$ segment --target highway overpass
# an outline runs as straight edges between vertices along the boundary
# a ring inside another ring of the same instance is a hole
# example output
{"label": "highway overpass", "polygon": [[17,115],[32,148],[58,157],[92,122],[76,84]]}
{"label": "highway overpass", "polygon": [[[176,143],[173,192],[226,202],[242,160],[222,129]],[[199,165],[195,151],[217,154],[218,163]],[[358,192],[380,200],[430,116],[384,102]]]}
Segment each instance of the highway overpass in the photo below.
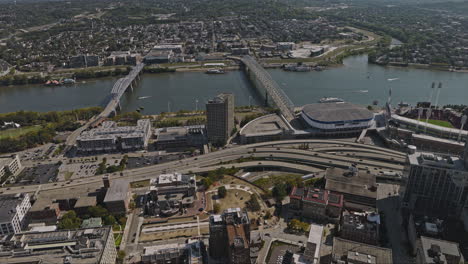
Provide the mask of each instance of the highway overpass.
{"label": "highway overpass", "polygon": [[[287,170],[299,169],[306,174],[328,167],[347,167],[354,163],[361,169],[365,169],[377,173],[381,171],[391,171],[400,172],[404,167],[396,160],[391,160],[391,156],[405,157],[404,153],[375,146],[337,140],[324,140],[313,139],[309,140],[292,140],[267,142],[233,147],[206,154],[175,161],[123,171],[123,177],[118,172],[108,176],[112,179],[121,178],[135,181],[153,178],[162,173],[175,172],[203,172],[214,168],[235,166],[247,168],[273,168]],[[96,188],[102,185],[102,176],[91,176],[86,178],[76,179],[72,181],[64,181],[38,185],[27,185],[0,189],[1,193],[35,192],[40,186],[41,190],[60,189],[67,187],[78,187],[85,184],[96,184]],[[327,145],[346,148],[351,153],[357,154],[372,151],[391,154],[387,160],[373,159],[372,156],[360,158],[349,156],[337,155],[314,151],[295,149],[291,147],[305,143],[312,147],[316,145],[320,146]],[[247,162],[238,162],[245,158]]]}

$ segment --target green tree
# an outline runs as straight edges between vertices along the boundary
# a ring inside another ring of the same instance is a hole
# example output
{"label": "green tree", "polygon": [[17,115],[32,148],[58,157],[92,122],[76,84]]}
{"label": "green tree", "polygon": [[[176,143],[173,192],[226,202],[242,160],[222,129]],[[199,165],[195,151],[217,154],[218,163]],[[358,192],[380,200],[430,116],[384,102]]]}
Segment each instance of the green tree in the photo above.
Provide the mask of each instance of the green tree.
{"label": "green tree", "polygon": [[261,207],[258,200],[256,195],[254,194],[252,194],[250,199],[247,203],[247,207],[252,211],[255,212],[260,210],[261,208]]}
{"label": "green tree", "polygon": [[209,177],[206,177],[202,179],[201,182],[207,190],[210,186],[211,186],[213,182]]}
{"label": "green tree", "polygon": [[103,217],[103,221],[104,225],[108,225],[112,226],[116,224],[117,222],[114,216],[112,215],[107,215]]}
{"label": "green tree", "polygon": [[126,225],[127,219],[127,217],[120,217],[119,220],[119,224],[122,225]]}
{"label": "green tree", "polygon": [[220,198],[224,198],[226,196],[227,192],[226,188],[224,187],[226,186],[220,186],[222,187],[218,188],[218,195]]}
{"label": "green tree", "polygon": [[61,229],[75,229],[80,227],[81,223],[81,219],[77,217],[76,212],[72,210],[70,211],[69,211],[63,215],[59,222],[58,228]]}
{"label": "green tree", "polygon": [[309,224],[304,222],[302,222],[297,219],[292,219],[288,224],[288,229],[295,232],[307,232],[309,228]]}
{"label": "green tree", "polygon": [[124,260],[126,255],[125,251],[121,250],[120,249],[117,253],[117,263],[123,263]]}
{"label": "green tree", "polygon": [[131,201],[130,201],[129,205],[129,209],[132,210],[134,210],[136,208],[136,204],[134,200],[133,200]]}
{"label": "green tree", "polygon": [[220,205],[216,203],[217,204],[214,204],[213,208],[213,212],[216,214],[220,213],[221,209]]}
{"label": "green tree", "polygon": [[97,169],[95,173],[95,175],[103,174],[106,173],[107,167],[106,169],[106,165],[107,159],[105,158],[104,157],[101,163],[100,162]]}
{"label": "green tree", "polygon": [[101,206],[98,205],[98,206],[89,207],[88,210],[88,214],[92,217],[99,217],[103,218],[108,215],[109,215],[109,213],[106,209]]}
{"label": "green tree", "polygon": [[275,185],[272,191],[272,194],[275,199],[280,202],[282,201],[287,194],[287,187],[285,184],[281,183],[276,185]]}

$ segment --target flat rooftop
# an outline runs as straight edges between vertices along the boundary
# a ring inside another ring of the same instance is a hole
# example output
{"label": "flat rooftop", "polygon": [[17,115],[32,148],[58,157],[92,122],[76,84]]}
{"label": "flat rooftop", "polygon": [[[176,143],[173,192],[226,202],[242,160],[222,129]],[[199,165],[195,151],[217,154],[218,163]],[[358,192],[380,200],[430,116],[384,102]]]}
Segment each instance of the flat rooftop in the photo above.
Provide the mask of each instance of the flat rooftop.
{"label": "flat rooftop", "polygon": [[126,200],[130,187],[128,180],[123,179],[119,179],[117,180],[111,181],[111,184],[109,189],[107,190],[106,195],[104,199],[104,202],[121,201]]}
{"label": "flat rooftop", "polygon": [[460,263],[464,263],[464,259],[459,247],[458,243],[432,238],[421,236],[421,243],[423,250],[424,258],[424,263],[429,263],[427,264],[436,263],[435,259],[430,256],[430,251],[434,251],[434,253],[440,253],[444,255],[448,255],[462,258]]}
{"label": "flat rooftop", "polygon": [[212,99],[208,101],[208,104],[219,104],[223,103],[230,98],[233,98],[234,95],[231,93],[221,93]]}
{"label": "flat rooftop", "polygon": [[145,136],[148,128],[151,124],[149,119],[142,119],[137,121],[137,126],[125,126],[119,127],[115,122],[111,121],[107,121],[102,123],[101,127],[96,128],[86,131],[82,132],[77,139],[79,141],[104,140],[117,140],[117,138],[140,138]]}
{"label": "flat rooftop", "polygon": [[153,186],[164,185],[170,185],[170,184],[174,185],[173,187],[181,186],[181,187],[185,184],[192,184],[191,181],[192,179],[195,183],[195,176],[193,175],[187,175],[176,172],[174,173],[160,174],[159,176],[150,180],[150,184]]}
{"label": "flat rooftop", "polygon": [[250,122],[241,129],[240,134],[246,136],[271,135],[281,134],[286,130],[294,130],[287,121],[279,116],[275,114],[271,114],[264,116],[260,117]]}
{"label": "flat rooftop", "polygon": [[236,248],[249,248],[249,242],[250,242],[247,238],[244,228],[242,225],[228,225],[226,226],[228,239],[229,240],[229,244],[232,248],[232,246]]}
{"label": "flat rooftop", "polygon": [[324,228],[322,225],[310,224],[310,228],[308,240],[307,242],[310,243],[317,245],[314,253],[314,259],[319,259],[320,257],[320,250],[323,232]]}
{"label": "flat rooftop", "polygon": [[186,247],[186,244],[170,243],[172,244],[157,245],[146,247],[144,247],[143,254],[144,255],[154,255],[159,253],[166,252],[172,250],[177,250],[182,249]]}
{"label": "flat rooftop", "polygon": [[392,254],[392,249],[384,248],[356,242],[336,237],[333,238],[333,244],[332,255],[334,259],[348,259],[352,260],[359,262],[365,259],[364,263],[378,264],[382,263],[389,264],[393,263]]}
{"label": "flat rooftop", "polygon": [[349,174],[349,170],[342,169],[338,168],[328,168],[325,173],[326,183],[325,189],[341,193],[344,193],[362,196],[377,199],[376,182],[376,176],[366,171],[359,170],[357,174],[353,176]]}
{"label": "flat rooftop", "polygon": [[342,226],[350,229],[367,230],[375,232],[377,232],[378,224],[380,224],[380,215],[374,213],[366,214],[367,213],[349,212],[345,211],[343,214],[343,221]]}
{"label": "flat rooftop", "polygon": [[0,168],[7,166],[9,166],[11,163],[15,158],[15,156],[0,156]]}
{"label": "flat rooftop", "polygon": [[455,170],[466,171],[463,160],[456,156],[427,152],[418,151],[408,155],[409,163],[412,165],[427,166],[439,168],[443,168]]}
{"label": "flat rooftop", "polygon": [[165,49],[179,49],[183,47],[181,44],[158,44],[153,47],[154,50]]}
{"label": "flat rooftop", "polygon": [[179,182],[182,181],[182,174],[178,173],[174,173],[170,174],[163,174],[159,175],[158,179],[158,183],[161,184],[166,184],[175,182]]}
{"label": "flat rooftop", "polygon": [[344,121],[365,121],[372,120],[375,115],[364,107],[345,102],[343,103],[317,103],[305,105],[302,110],[302,111],[306,116],[315,121],[322,123],[336,123]]}
{"label": "flat rooftop", "polygon": [[25,195],[21,193],[17,194],[0,195],[0,223],[9,222],[11,221],[13,217],[16,213],[16,207],[20,204],[21,204],[25,196]]}
{"label": "flat rooftop", "polygon": [[77,264],[91,264],[100,263],[108,238],[113,236],[111,226],[108,227],[59,231],[28,233],[22,233],[12,236],[11,239],[0,248],[0,263],[64,263],[65,259],[70,259],[70,263]]}
{"label": "flat rooftop", "polygon": [[98,184],[94,183],[90,184],[81,185],[78,187],[67,187],[50,190],[46,190],[40,191],[37,198],[35,202],[31,207],[30,211],[41,211],[48,207],[52,207],[55,203],[57,206],[57,200],[73,199],[71,198],[77,199],[80,197],[86,197],[88,196],[96,198],[97,193],[103,184]]}
{"label": "flat rooftop", "polygon": [[294,187],[290,195],[291,198],[300,199],[305,202],[312,202],[339,207],[343,207],[343,196],[339,194],[317,188],[305,187]]}

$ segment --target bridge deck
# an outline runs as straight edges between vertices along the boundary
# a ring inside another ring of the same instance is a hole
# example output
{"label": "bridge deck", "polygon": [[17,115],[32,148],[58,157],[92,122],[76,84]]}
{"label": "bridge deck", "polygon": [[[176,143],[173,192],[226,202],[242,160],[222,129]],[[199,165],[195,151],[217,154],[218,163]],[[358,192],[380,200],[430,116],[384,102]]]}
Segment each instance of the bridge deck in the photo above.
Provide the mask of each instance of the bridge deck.
{"label": "bridge deck", "polygon": [[100,113],[99,117],[104,118],[110,116],[112,112],[114,112],[119,104],[120,98],[125,92],[134,80],[142,70],[145,65],[144,63],[140,63],[133,68],[126,77],[118,79],[115,83],[112,89],[111,94],[111,98],[104,110]]}
{"label": "bridge deck", "polygon": [[295,118],[294,105],[292,102],[270,75],[253,57],[249,56],[243,56],[240,60],[251,71],[266,90],[268,95],[270,96],[274,103],[279,109],[284,117],[289,121],[293,120]]}
{"label": "bridge deck", "polygon": [[118,105],[121,97],[141,71],[145,65],[144,63],[140,63],[133,68],[126,77],[118,79],[115,83],[111,91],[111,98],[104,109],[100,114],[95,117],[91,118],[86,124],[81,127],[77,129],[67,138],[66,145],[70,147],[74,145],[78,136],[85,130],[89,128],[93,124],[98,122],[104,118],[108,117],[114,112],[115,112]]}

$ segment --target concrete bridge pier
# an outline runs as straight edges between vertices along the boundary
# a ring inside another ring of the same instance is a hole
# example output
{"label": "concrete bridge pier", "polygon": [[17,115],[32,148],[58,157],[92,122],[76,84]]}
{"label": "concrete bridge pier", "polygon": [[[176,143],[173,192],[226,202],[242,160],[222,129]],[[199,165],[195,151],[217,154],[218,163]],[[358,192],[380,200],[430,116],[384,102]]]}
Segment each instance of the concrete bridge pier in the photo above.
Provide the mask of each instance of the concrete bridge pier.
{"label": "concrete bridge pier", "polygon": [[110,118],[115,117],[117,114],[117,109],[116,111],[115,109],[111,111],[109,115]]}
{"label": "concrete bridge pier", "polygon": [[121,108],[120,99],[117,103],[116,110],[121,111]]}

